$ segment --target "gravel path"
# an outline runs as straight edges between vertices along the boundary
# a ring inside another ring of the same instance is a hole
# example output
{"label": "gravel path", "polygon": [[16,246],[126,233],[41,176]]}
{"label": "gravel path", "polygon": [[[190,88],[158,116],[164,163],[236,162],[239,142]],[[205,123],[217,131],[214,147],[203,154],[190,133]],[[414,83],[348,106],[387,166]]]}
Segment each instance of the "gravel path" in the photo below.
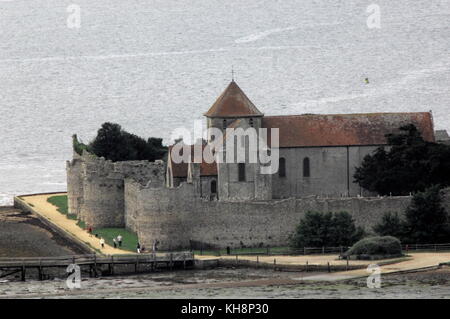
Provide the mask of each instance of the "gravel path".
{"label": "gravel path", "polygon": [[61,195],[66,195],[66,193],[62,193],[58,194],[51,194],[24,196],[21,198],[29,204],[33,205],[33,208],[43,217],[47,219],[58,227],[78,238],[83,242],[91,244],[90,246],[100,250],[104,254],[110,255],[117,254],[132,254],[132,252],[115,248],[112,247],[105,243],[105,247],[102,249],[98,238],[89,235],[88,232],[82,229],[77,225],[77,221],[69,219],[64,215],[57,211],[57,207],[49,203],[47,199],[52,196]]}

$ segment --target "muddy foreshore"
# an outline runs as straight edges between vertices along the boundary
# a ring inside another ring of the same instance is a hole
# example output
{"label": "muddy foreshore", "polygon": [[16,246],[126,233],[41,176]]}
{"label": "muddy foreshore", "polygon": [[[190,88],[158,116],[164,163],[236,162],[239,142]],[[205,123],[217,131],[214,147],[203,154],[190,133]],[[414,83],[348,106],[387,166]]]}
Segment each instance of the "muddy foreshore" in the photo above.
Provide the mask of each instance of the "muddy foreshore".
{"label": "muddy foreshore", "polygon": [[[0,298],[450,298],[450,267],[445,267],[438,270],[405,274],[382,275],[381,288],[368,288],[365,279],[330,282],[322,282],[300,281],[306,273],[282,272],[265,269],[233,268],[221,268],[206,270],[190,270],[110,277],[92,278],[82,275],[81,288],[72,290],[67,287],[66,278],[59,273],[55,273],[51,280],[40,281],[30,280],[23,282],[14,277],[0,278]],[[76,247],[46,226],[35,216],[10,207],[0,207],[0,257],[60,256],[80,253]]]}
{"label": "muddy foreshore", "polygon": [[54,231],[49,227],[41,222],[38,218],[30,213],[26,213],[12,207],[7,206],[5,207],[0,207],[0,257],[46,257],[70,255],[83,253],[77,247]]}
{"label": "muddy foreshore", "polygon": [[367,288],[366,279],[351,280],[334,282],[321,282],[299,281],[294,284],[285,284],[290,279],[298,279],[302,277],[302,273],[275,272],[270,270],[221,268],[212,270],[191,270],[117,277],[91,278],[83,278],[79,289],[68,289],[64,278],[48,281],[0,282],[0,298],[318,298],[441,298],[450,298],[450,268],[443,268],[438,270],[398,275],[393,274],[382,276],[381,288]]}

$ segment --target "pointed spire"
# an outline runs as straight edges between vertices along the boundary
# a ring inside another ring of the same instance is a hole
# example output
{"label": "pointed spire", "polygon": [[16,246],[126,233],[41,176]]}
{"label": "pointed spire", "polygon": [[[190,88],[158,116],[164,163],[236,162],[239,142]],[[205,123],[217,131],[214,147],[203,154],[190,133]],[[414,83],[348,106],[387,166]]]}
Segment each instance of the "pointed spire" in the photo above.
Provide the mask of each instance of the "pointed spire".
{"label": "pointed spire", "polygon": [[232,81],[221,95],[212,106],[204,115],[208,117],[220,117],[218,118],[227,117],[235,118],[240,117],[258,117],[263,115],[250,100],[245,94],[242,90],[233,79]]}

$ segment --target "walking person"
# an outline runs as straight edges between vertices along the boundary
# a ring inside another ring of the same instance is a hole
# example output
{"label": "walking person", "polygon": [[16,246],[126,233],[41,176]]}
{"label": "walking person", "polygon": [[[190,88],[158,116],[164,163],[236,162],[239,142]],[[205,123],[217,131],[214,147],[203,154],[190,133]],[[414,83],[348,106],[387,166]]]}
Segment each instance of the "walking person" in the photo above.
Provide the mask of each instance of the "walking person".
{"label": "walking person", "polygon": [[137,244],[137,253],[140,254],[141,253],[141,249],[139,241]]}
{"label": "walking person", "polygon": [[119,234],[117,237],[118,246],[121,247],[122,245],[122,236]]}
{"label": "walking person", "polygon": [[117,248],[117,242],[116,238],[113,238],[113,242],[114,248]]}
{"label": "walking person", "polygon": [[89,237],[92,237],[92,233],[93,231],[92,226],[89,226],[88,229]]}
{"label": "walking person", "polygon": [[104,247],[105,241],[103,237],[101,237],[100,239],[100,243],[102,250]]}

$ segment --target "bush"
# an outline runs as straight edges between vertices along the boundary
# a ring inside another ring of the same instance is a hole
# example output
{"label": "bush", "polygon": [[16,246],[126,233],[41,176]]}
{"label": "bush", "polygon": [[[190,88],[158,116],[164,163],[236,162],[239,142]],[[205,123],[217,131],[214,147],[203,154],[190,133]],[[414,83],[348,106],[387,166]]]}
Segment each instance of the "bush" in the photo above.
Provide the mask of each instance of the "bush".
{"label": "bush", "polygon": [[307,212],[304,219],[302,219],[297,227],[296,231],[291,239],[291,245],[296,248],[309,247],[322,247],[326,246],[330,247],[347,246],[351,245],[363,237],[364,233],[363,229],[355,226],[354,222],[350,214],[346,212],[331,213]]}
{"label": "bush", "polygon": [[397,238],[390,236],[379,236],[377,237],[371,237],[365,238],[359,241],[350,248],[345,254],[345,256],[362,255],[367,255],[371,256],[376,255],[393,255],[397,256],[402,254],[401,243]]}
{"label": "bush", "polygon": [[78,141],[77,135],[75,133],[72,137],[73,147],[74,150],[77,154],[82,155],[83,151],[84,150],[89,151],[89,150],[88,146]]}

